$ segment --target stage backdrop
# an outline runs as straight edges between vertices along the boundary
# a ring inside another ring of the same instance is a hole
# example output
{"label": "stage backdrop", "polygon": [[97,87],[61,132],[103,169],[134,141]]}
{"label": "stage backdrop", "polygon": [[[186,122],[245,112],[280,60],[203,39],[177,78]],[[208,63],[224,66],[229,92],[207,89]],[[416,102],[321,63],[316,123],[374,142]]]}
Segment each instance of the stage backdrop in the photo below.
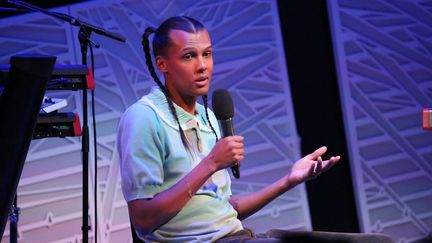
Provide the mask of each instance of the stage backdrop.
{"label": "stage backdrop", "polygon": [[337,0],[328,2],[339,79],[339,83],[352,171],[357,200],[358,212],[363,232],[383,232],[390,235],[398,242],[410,242],[430,236],[432,232],[432,132],[422,130],[422,107],[432,106],[432,1]]}
{"label": "stage backdrop", "polygon": [[[154,84],[148,74],[141,46],[141,35],[145,27],[158,25],[168,17],[176,15],[187,15],[202,21],[208,28],[212,37],[216,65],[211,89],[224,88],[231,90],[235,105],[235,133],[245,136],[246,158],[241,167],[242,178],[233,182],[233,190],[235,194],[255,191],[286,173],[293,161],[300,157],[299,140],[296,130],[282,42],[276,1],[206,1],[202,0],[162,1],[119,0],[115,1],[93,1],[56,9],[128,37],[126,44],[93,34],[91,39],[102,46],[95,50],[97,148],[98,154],[97,209],[98,229],[90,232],[92,238],[96,232],[100,242],[125,242],[130,240],[129,218],[126,205],[121,194],[119,171],[115,148],[116,130],[121,113],[148,91]],[[80,138],[50,138],[33,141],[21,179],[18,192],[18,203],[22,210],[19,227],[20,242],[77,242],[81,239],[82,195]],[[79,64],[81,59],[77,35],[77,28],[42,14],[35,13],[0,20],[0,64],[7,64],[11,55],[26,53],[35,53],[56,55],[60,64]],[[245,221],[246,226],[262,232],[270,228],[297,229],[311,229],[306,193],[302,184],[281,197]],[[48,92],[49,97],[66,98],[69,105],[61,111],[76,111],[82,119],[81,93],[77,91]],[[94,188],[95,164],[92,151],[90,157],[90,187]],[[90,220],[94,225],[94,194],[90,189]],[[2,242],[9,242],[9,232],[7,227]]]}

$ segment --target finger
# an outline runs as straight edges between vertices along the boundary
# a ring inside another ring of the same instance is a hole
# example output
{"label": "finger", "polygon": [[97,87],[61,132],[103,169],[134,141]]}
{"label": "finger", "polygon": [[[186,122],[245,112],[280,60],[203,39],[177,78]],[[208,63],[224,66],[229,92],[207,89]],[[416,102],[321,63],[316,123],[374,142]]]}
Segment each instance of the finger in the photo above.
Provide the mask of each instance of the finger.
{"label": "finger", "polygon": [[236,155],[234,156],[235,164],[238,164],[239,166],[240,162],[241,161],[244,159],[244,156],[242,155]]}
{"label": "finger", "polygon": [[238,142],[242,142],[244,139],[244,137],[239,135],[232,135],[234,136],[230,136],[232,140]]}
{"label": "finger", "polygon": [[308,155],[308,158],[312,160],[316,160],[319,156],[321,156],[327,151],[327,147],[325,146],[323,146],[319,148],[312,153]]}
{"label": "finger", "polygon": [[329,160],[323,161],[323,172],[326,171],[336,164],[340,159],[342,157],[338,156],[332,156]]}
{"label": "finger", "polygon": [[310,167],[307,174],[308,176],[306,177],[311,178],[315,178],[315,174],[317,173],[313,172],[316,170],[316,163],[311,163]]}
{"label": "finger", "polygon": [[319,162],[314,161],[312,162],[314,166],[313,170],[313,174],[316,174],[317,173],[318,163]]}
{"label": "finger", "polygon": [[239,149],[243,149],[244,148],[244,144],[241,142],[235,142],[234,146],[235,144],[235,148]]}
{"label": "finger", "polygon": [[318,156],[316,164],[314,171],[314,173],[320,173],[322,169],[323,165],[323,162],[321,156]]}
{"label": "finger", "polygon": [[244,145],[243,143],[231,141],[230,143],[229,141],[229,145],[232,149],[239,150],[244,149]]}
{"label": "finger", "polygon": [[334,164],[333,162],[332,164],[332,159],[328,159],[330,160],[323,161],[322,164],[322,171],[320,172],[324,172],[331,168]]}
{"label": "finger", "polygon": [[236,149],[236,152],[239,154],[244,154],[245,151],[243,147],[241,148]]}
{"label": "finger", "polygon": [[231,151],[233,155],[243,155],[244,153],[244,149],[242,148],[233,148]]}
{"label": "finger", "polygon": [[224,138],[223,139],[229,142],[239,143],[243,143],[244,139],[244,137],[236,135],[232,135],[234,136],[228,136]]}
{"label": "finger", "polygon": [[308,176],[308,180],[316,179],[320,173],[321,172],[317,169],[318,167],[318,162],[314,162],[314,164],[313,162],[310,171],[309,169]]}
{"label": "finger", "polygon": [[234,151],[233,149],[234,156],[239,155],[244,156],[244,150],[242,149],[235,149]]}
{"label": "finger", "polygon": [[332,165],[336,164],[340,159],[342,157],[338,156],[333,156],[329,159],[329,163]]}

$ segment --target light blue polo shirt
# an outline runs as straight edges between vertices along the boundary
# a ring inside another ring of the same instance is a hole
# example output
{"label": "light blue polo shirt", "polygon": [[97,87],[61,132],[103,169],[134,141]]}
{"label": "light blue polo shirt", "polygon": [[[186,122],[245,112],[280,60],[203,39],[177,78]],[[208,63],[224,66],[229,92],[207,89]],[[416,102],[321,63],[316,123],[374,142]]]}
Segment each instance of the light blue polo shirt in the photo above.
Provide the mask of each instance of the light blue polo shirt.
{"label": "light blue polo shirt", "polygon": [[[137,199],[148,199],[174,185],[197,165],[211,150],[215,144],[215,137],[207,121],[204,107],[197,103],[195,115],[188,113],[180,107],[174,104],[181,125],[190,144],[189,153],[183,146],[177,124],[169,109],[167,101],[161,90],[157,87],[153,87],[148,95],[143,96],[140,100],[127,109],[123,115],[120,122],[117,135],[117,141],[122,181],[122,189],[124,197],[127,202]],[[227,170],[222,170],[215,173],[175,217],[150,234],[145,235],[137,231],[138,236],[146,241],[193,242],[207,242],[216,240],[230,233],[243,229],[241,223],[237,218],[237,213],[228,201],[231,195],[231,182]],[[213,112],[209,110],[209,116],[212,124],[220,137],[219,126]]]}

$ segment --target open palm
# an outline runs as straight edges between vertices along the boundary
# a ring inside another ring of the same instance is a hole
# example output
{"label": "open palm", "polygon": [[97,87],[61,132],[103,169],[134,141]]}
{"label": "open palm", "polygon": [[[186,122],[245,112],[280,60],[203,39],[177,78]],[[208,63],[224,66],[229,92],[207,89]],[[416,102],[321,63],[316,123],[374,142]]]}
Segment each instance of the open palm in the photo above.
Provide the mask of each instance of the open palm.
{"label": "open palm", "polygon": [[290,173],[288,174],[287,183],[298,184],[308,180],[316,178],[318,175],[327,170],[335,164],[340,160],[340,156],[333,156],[328,160],[322,161],[321,157],[328,149],[324,146],[316,150],[312,153],[307,155],[296,162],[291,169]]}

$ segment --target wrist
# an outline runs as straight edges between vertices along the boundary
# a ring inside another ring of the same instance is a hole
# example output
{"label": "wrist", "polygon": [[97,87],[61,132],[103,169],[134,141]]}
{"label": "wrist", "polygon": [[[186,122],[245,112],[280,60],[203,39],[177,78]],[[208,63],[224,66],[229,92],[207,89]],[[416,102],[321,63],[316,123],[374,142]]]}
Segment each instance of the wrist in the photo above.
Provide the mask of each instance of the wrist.
{"label": "wrist", "polygon": [[216,172],[218,170],[214,162],[214,156],[213,156],[210,154],[204,158],[201,162],[200,164],[206,172],[208,172],[210,176]]}
{"label": "wrist", "polygon": [[296,185],[300,183],[293,182],[288,175],[287,175],[282,178],[281,179],[279,185],[280,185],[279,188],[284,192],[285,192],[296,186]]}

